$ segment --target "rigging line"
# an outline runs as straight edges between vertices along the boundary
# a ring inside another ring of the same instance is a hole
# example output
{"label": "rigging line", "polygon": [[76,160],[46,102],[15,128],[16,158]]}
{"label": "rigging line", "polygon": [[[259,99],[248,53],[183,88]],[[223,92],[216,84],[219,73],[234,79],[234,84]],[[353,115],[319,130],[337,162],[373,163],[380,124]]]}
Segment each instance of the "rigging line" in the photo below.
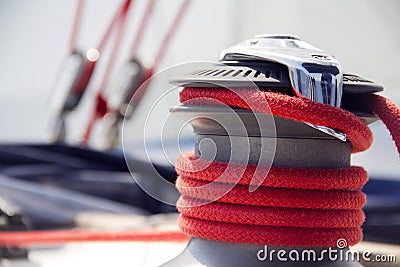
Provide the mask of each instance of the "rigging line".
{"label": "rigging line", "polygon": [[138,30],[134,39],[134,42],[131,49],[131,57],[135,57],[137,53],[140,43],[143,38],[145,31],[146,28],[148,24],[150,16],[154,9],[155,4],[155,0],[149,0],[149,1],[144,12],[142,19],[139,26]]}
{"label": "rigging line", "polygon": [[98,118],[102,117],[106,114],[108,110],[108,106],[103,94],[108,84],[112,69],[114,65],[121,42],[125,28],[126,24],[126,20],[129,9],[132,2],[131,0],[126,0],[118,11],[106,33],[102,42],[104,45],[106,40],[107,41],[112,29],[115,27],[118,27],[117,31],[117,35],[114,41],[114,45],[111,52],[101,84],[99,90],[96,95],[95,102],[95,107],[82,138],[82,144],[86,145],[89,139],[95,123]]}
{"label": "rigging line", "polygon": [[109,81],[111,74],[112,69],[114,65],[120,47],[124,32],[125,32],[127,15],[129,10],[129,8],[133,1],[129,0],[127,0],[122,7],[121,14],[118,25],[116,36],[114,41],[114,45],[111,52],[103,77],[102,81],[100,86],[99,93],[104,93],[105,90],[109,82]]}
{"label": "rigging line", "polygon": [[[147,72],[144,76],[142,82],[141,80],[140,86],[142,86],[153,74],[156,68],[160,63],[164,57],[168,47],[172,38],[176,32],[190,4],[191,0],[184,0],[180,7],[178,12],[174,19],[163,40],[155,57],[154,58],[152,65],[147,71]],[[148,84],[144,86],[146,86],[139,95],[140,95],[139,100],[140,102],[140,99],[148,88],[150,84]],[[131,99],[135,93],[136,92],[132,92]]]}
{"label": "rigging line", "polygon": [[129,7],[131,1],[129,0],[127,0],[122,3],[122,4],[118,9],[113,18],[107,29],[102,38],[97,48],[100,53],[104,48],[110,37],[110,36],[114,29],[121,21],[125,15],[124,13],[127,11],[127,6]]}
{"label": "rigging line", "polygon": [[158,52],[154,60],[153,69],[157,66],[156,65],[160,63],[165,55],[167,49],[172,38],[176,32],[184,16],[184,15],[188,8],[191,1],[192,0],[184,0],[176,16],[175,17],[173,22],[168,31],[166,35],[165,35]]}
{"label": "rigging line", "polygon": [[75,14],[75,16],[73,22],[72,30],[69,43],[69,49],[70,53],[72,53],[76,50],[76,46],[79,33],[79,26],[81,22],[84,8],[85,0],[78,0],[77,3]]}
{"label": "rigging line", "polygon": [[[151,68],[150,67],[140,84],[142,84],[151,77],[157,65],[162,59],[170,42],[178,27],[190,3],[190,0],[184,0],[178,12],[166,34],[156,55],[155,60]],[[97,119],[102,118],[108,111],[108,105],[107,101],[103,95],[101,90],[100,93],[96,95],[96,101],[95,108],[92,114],[89,122],[83,135],[82,142],[85,146],[88,143]],[[146,13],[142,19],[143,27],[146,26],[148,17],[150,13]],[[154,3],[150,3],[147,7],[145,12],[152,11]],[[140,35],[138,37],[134,42],[138,42],[142,39]],[[143,32],[144,28],[141,30],[139,28],[139,34],[142,34],[141,31]]]}

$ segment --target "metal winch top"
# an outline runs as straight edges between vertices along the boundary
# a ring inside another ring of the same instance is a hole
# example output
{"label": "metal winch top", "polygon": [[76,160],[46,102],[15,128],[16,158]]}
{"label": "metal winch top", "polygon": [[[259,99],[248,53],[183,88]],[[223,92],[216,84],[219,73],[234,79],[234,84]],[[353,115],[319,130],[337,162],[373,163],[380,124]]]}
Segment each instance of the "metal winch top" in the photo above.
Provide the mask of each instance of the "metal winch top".
{"label": "metal winch top", "polygon": [[[314,101],[342,108],[351,111],[369,123],[376,120],[375,116],[369,112],[352,105],[357,99],[357,95],[374,93],[383,91],[383,87],[373,82],[354,74],[344,73],[338,60],[331,55],[294,36],[286,35],[259,35],[252,39],[247,40],[222,51],[219,62],[171,80],[172,83],[179,86],[209,88],[221,87],[232,88],[252,88],[256,87],[262,90],[278,92],[290,95],[301,95]],[[331,135],[322,128],[318,129]]]}
{"label": "metal winch top", "polygon": [[343,75],[340,63],[334,57],[319,49],[293,36],[275,35],[260,35],[253,39],[247,40],[239,44],[224,50],[220,55],[221,60],[256,60],[274,62],[281,64],[287,67],[291,85],[295,94],[300,94],[314,101],[340,107],[342,93]]}

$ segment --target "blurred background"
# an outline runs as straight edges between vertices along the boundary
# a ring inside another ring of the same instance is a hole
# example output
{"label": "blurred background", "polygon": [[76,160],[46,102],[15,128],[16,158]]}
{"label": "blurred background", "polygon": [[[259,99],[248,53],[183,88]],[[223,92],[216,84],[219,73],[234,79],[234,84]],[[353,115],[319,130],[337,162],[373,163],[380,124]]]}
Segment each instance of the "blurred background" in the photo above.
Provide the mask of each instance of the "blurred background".
{"label": "blurred background", "polygon": [[[261,33],[284,33],[293,34],[314,45],[335,55],[342,64],[346,72],[355,73],[384,86],[385,90],[383,94],[399,105],[400,99],[398,64],[400,57],[400,34],[398,29],[400,2],[396,0],[359,0],[349,1],[341,0],[329,1],[307,0],[303,1],[289,0],[274,1],[266,0],[192,0],[190,7],[170,45],[166,56],[159,66],[158,70],[180,63],[195,61],[216,61],[222,49]],[[47,102],[52,92],[52,87],[66,53],[77,1],[25,0],[0,0],[0,107],[0,143],[46,142],[49,135],[48,125],[51,114]],[[370,173],[395,179],[399,179],[399,158],[390,137],[381,122],[370,125],[375,137],[371,150],[353,156],[353,163],[365,166]],[[88,0],[84,12],[77,44],[83,51],[95,46],[121,1],[120,0]],[[139,53],[142,58],[149,59],[154,55],[160,41],[175,15],[181,0],[157,1]],[[100,60],[98,67],[80,106],[68,119],[71,143],[78,143],[93,107],[95,94],[105,69]],[[132,41],[146,4],[146,0],[136,0],[130,8],[126,31],[111,79],[115,80],[118,70],[127,59]],[[142,128],[144,117],[141,111],[148,103],[145,98],[131,120],[132,133],[127,138],[133,142],[140,141],[141,136],[134,132]],[[152,86],[149,94],[159,95],[166,89]],[[95,139],[90,144],[93,148],[101,147]],[[178,104],[178,99],[170,99],[170,106]]]}

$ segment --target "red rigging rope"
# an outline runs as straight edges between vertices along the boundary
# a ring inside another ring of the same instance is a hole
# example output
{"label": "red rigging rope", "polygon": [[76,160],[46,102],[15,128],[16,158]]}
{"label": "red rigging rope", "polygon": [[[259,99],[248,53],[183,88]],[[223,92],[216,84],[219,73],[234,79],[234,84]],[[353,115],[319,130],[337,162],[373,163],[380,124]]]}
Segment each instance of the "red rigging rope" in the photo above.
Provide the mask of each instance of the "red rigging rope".
{"label": "red rigging rope", "polygon": [[[120,25],[119,32],[123,31],[120,26],[123,25],[126,18],[129,7],[131,3],[131,0],[125,0],[121,5],[116,12],[102,37],[98,46],[97,47],[99,54],[101,54],[111,35],[113,31],[116,27]],[[84,93],[87,88],[87,86],[93,75],[96,66],[97,60],[93,61],[87,61],[87,64],[84,65],[85,70],[84,68],[81,78],[72,90],[74,94],[81,95]],[[77,45],[77,39],[79,31],[79,27],[83,12],[85,0],[78,0],[78,3],[74,20],[72,32],[70,37],[69,46],[70,53],[78,52]],[[119,43],[117,40],[114,44],[114,50],[117,50]],[[112,66],[112,56],[109,65]],[[107,75],[104,79],[107,80]],[[121,35],[120,33],[117,35]]]}
{"label": "red rigging rope", "polygon": [[190,4],[191,0],[184,0],[180,7],[176,16],[175,16],[173,21],[171,25],[163,39],[154,60],[154,65],[152,68],[154,70],[158,63],[159,64],[166,54],[166,51],[172,39],[172,38],[176,32]]}
{"label": "red rigging rope", "polygon": [[70,36],[69,45],[69,52],[71,53],[75,52],[76,48],[77,38],[78,40],[79,28],[80,22],[82,18],[82,15],[84,7],[84,1],[82,0],[78,0],[74,18],[73,22],[72,31]]}
{"label": "red rigging rope", "polygon": [[[154,60],[153,65],[148,68],[141,81],[138,86],[143,85],[153,74],[156,68],[166,54],[167,49],[181,22],[190,4],[191,0],[183,0],[177,14],[174,18],[172,23],[164,37],[156,54]],[[103,117],[109,110],[109,108],[103,92],[108,83],[108,79],[104,79],[101,89],[96,97],[95,107],[90,120],[83,135],[82,140],[83,144],[86,144],[90,138],[92,132],[95,124],[98,119]],[[131,53],[131,57],[136,57],[136,54],[141,41],[142,41],[149,18],[154,8],[155,2],[156,1],[150,0],[145,10],[145,12],[140,23],[139,28],[134,40]],[[142,87],[136,98],[140,99],[147,88]],[[110,73],[111,69],[107,69],[106,76],[107,78]],[[147,83],[146,87],[149,87]]]}
{"label": "red rigging rope", "polygon": [[112,69],[114,65],[122,40],[125,28],[128,11],[132,1],[130,0],[126,0],[122,5],[117,12],[113,20],[109,26],[103,39],[98,48],[99,51],[103,51],[102,50],[108,40],[109,36],[114,28],[117,27],[117,32],[115,38],[113,47],[102,79],[100,87],[95,99],[95,111],[93,113],[83,137],[83,141],[85,144],[89,137],[95,122],[99,117],[103,117],[108,111],[107,102],[104,96],[104,93],[107,85],[108,85],[111,74]]}
{"label": "red rigging rope", "polygon": [[131,56],[132,58],[137,56],[138,49],[141,42],[145,33],[146,28],[153,10],[155,5],[155,0],[149,0],[143,15],[137,32],[131,49]]}
{"label": "red rigging rope", "polygon": [[[345,169],[320,170],[316,169],[286,168],[273,166],[264,178],[262,185],[253,192],[248,192],[257,166],[233,164],[218,162],[205,162],[197,158],[193,153],[184,154],[177,160],[176,169],[178,173],[177,187],[182,195],[177,205],[180,212],[179,225],[187,235],[208,239],[229,242],[291,246],[335,246],[338,239],[345,238],[350,246],[362,241],[361,226],[364,220],[362,209],[366,199],[360,188],[367,182],[367,175],[364,169],[355,166]],[[245,100],[250,101],[252,110],[303,122],[327,126],[345,133],[352,145],[352,153],[367,150],[372,141],[372,133],[364,123],[352,113],[328,105],[317,103],[302,97],[294,97],[277,93],[246,89],[231,90],[220,88],[185,88],[180,94],[181,102],[197,105],[210,105],[210,99],[219,101],[232,107],[251,109]],[[386,124],[400,152],[400,109],[390,101],[380,96],[372,95],[364,99],[366,106]],[[228,183],[234,187],[227,193],[219,198]],[[240,169],[246,169],[241,177],[236,176]],[[203,185],[210,185],[206,190],[200,190]],[[229,165],[229,173],[222,175]],[[217,198],[217,201],[210,203],[206,202]],[[269,107],[264,105],[266,99]],[[208,166],[205,170],[202,166]]]}
{"label": "red rigging rope", "polygon": [[[153,62],[152,66],[146,70],[136,92],[132,92],[131,99],[135,104],[139,104],[138,103],[148,88],[150,83],[144,83],[151,78],[154,72],[158,65],[162,61],[166,54],[167,49],[181,22],[192,0],[184,0],[181,5],[171,25],[163,39],[156,55]],[[150,13],[147,10],[146,13]],[[135,50],[135,45],[133,47]]]}
{"label": "red rigging rope", "polygon": [[[256,165],[229,164],[221,162],[206,162],[198,158],[192,153],[187,153],[178,158],[176,168],[178,174],[177,187],[182,194],[177,204],[180,214],[179,224],[184,233],[173,231],[150,232],[146,231],[102,232],[68,230],[58,231],[2,232],[0,236],[0,245],[25,246],[36,244],[54,244],[77,241],[157,241],[186,242],[190,236],[222,241],[243,243],[296,246],[335,246],[338,239],[345,238],[349,246],[358,243],[362,237],[361,226],[364,220],[364,215],[361,209],[365,202],[365,196],[360,189],[367,182],[367,172],[361,167],[354,166],[340,169],[312,169],[273,167],[268,171],[255,173]],[[274,115],[301,121],[329,126],[347,133],[353,148],[353,152],[368,149],[373,137],[367,127],[354,115],[341,109],[303,99],[274,93],[245,90],[252,98],[252,104],[262,103],[267,100],[271,110],[255,105],[257,111],[272,113]],[[367,107],[387,125],[399,151],[400,109],[388,99],[375,95],[362,97],[358,105]],[[204,97],[219,100],[233,107],[249,108],[244,102],[233,95],[227,89],[214,89],[186,88],[180,93],[181,101],[201,105],[206,104]],[[233,189],[217,201],[208,203],[203,201],[213,199],[226,184],[234,184]],[[253,178],[265,178],[259,188],[252,193],[248,189]],[[207,194],[195,188],[216,180]],[[241,177],[235,177],[237,168],[245,170]],[[252,177],[256,174],[264,173],[266,177]],[[227,175],[220,176],[227,169]]]}
{"label": "red rigging rope", "polygon": [[[119,11],[120,15],[119,18],[118,25],[113,47],[108,61],[107,64],[99,90],[100,94],[103,94],[106,87],[109,81],[109,80],[113,66],[114,66],[115,60],[119,51],[125,29],[128,12],[132,1],[130,0],[125,2],[122,6]],[[98,48],[101,49],[101,46]]]}
{"label": "red rigging rope", "polygon": [[[181,22],[192,0],[184,0],[181,5],[176,16],[175,17],[171,25],[163,39],[156,55],[154,59],[153,64],[150,68],[146,69],[146,70],[140,83],[139,82],[138,90],[132,93],[130,97],[132,101],[136,104],[138,103],[148,88],[150,83],[144,83],[151,78],[156,68],[160,63],[163,59],[166,54],[167,49]],[[136,46],[134,44],[133,49],[136,49]],[[150,13],[147,9],[145,13]]]}
{"label": "red rigging rope", "polygon": [[[121,5],[116,12],[107,28],[102,37],[97,48],[98,51],[102,51],[109,39],[114,29],[125,17],[131,3],[131,0],[125,0]],[[69,42],[69,48],[71,53],[77,50],[76,45],[77,47],[77,42],[79,33],[79,29],[82,18],[83,12],[84,10],[85,0],[78,0],[76,10]]]}
{"label": "red rigging rope", "polygon": [[[122,2],[111,22],[106,30],[106,31],[102,38],[100,43],[97,48],[100,52],[102,51],[109,40],[111,35],[116,27],[118,27],[117,30],[118,32],[122,32],[123,26],[127,17],[127,14],[129,10],[129,8],[132,2],[132,0],[124,0],[126,1]],[[117,47],[119,45],[118,40],[114,42]]]}

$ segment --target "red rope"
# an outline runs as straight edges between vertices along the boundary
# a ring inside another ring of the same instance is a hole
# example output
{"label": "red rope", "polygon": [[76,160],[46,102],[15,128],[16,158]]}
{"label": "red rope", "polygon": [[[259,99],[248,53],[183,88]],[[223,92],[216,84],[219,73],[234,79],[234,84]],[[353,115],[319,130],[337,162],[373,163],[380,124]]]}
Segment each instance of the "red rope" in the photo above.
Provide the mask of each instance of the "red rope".
{"label": "red rope", "polygon": [[362,232],[360,228],[325,228],[287,227],[262,226],[249,224],[225,223],[214,221],[207,221],[181,216],[179,219],[179,225],[184,232],[190,235],[207,239],[227,242],[276,245],[299,246],[336,246],[337,239],[346,238],[348,244],[350,245],[358,243],[361,240]]}
{"label": "red rope", "polygon": [[365,203],[365,195],[359,190],[308,190],[292,188],[282,188],[260,187],[253,192],[249,192],[249,187],[242,185],[235,185],[230,191],[225,194],[229,186],[218,182],[212,183],[212,189],[208,188],[200,188],[209,183],[180,176],[177,181],[177,188],[182,195],[193,198],[211,201],[217,199],[221,202],[243,205],[247,205],[269,207],[311,208],[326,209],[360,209]]}
{"label": "red rope", "polygon": [[93,61],[87,61],[85,65],[81,75],[78,79],[78,81],[72,89],[73,93],[77,95],[83,94],[86,89],[89,82],[95,69],[96,65],[96,61],[92,62]]}
{"label": "red rope", "polygon": [[364,101],[367,101],[369,107],[371,107],[371,111],[385,124],[389,131],[400,155],[400,109],[392,102],[390,100],[378,95],[371,95],[365,97]]}
{"label": "red rope", "polygon": [[[189,0],[184,0],[179,10],[166,34],[163,39],[156,55],[153,65],[146,72],[138,86],[142,88],[138,91],[132,92],[136,94],[134,101],[139,102],[139,101],[149,86],[148,82],[146,86],[142,86],[148,79],[150,79],[154,71],[165,55],[170,42],[177,30],[191,1]],[[143,38],[144,31],[150,16],[154,7],[154,1],[151,0],[148,4],[146,8],[145,13],[139,26],[139,29],[134,42],[131,53],[133,57],[137,51],[140,42]],[[99,116],[100,112],[98,112],[99,106],[98,107],[99,102],[97,100],[95,107],[82,138],[82,143],[86,145],[90,138],[95,124],[98,119],[103,117],[105,113],[101,116]],[[109,66],[110,68],[107,68],[99,94],[97,95],[97,99],[104,96],[105,86],[107,85],[109,76],[111,71],[111,68],[115,56],[112,53]],[[107,31],[106,36],[112,26],[115,22],[112,22],[109,29]]]}
{"label": "red rope", "polygon": [[[188,8],[191,1],[189,0],[184,0],[179,9],[177,14],[174,19],[171,25],[163,39],[154,60],[153,65],[148,68],[141,81],[138,85],[138,90],[132,91],[131,100],[135,106],[137,105],[147,90],[150,84],[145,82],[151,78],[155,70],[166,54],[167,49],[172,38],[175,34]],[[139,44],[143,37],[144,29],[147,24],[147,17],[149,17],[153,8],[153,4],[151,0],[146,9],[145,13],[145,17],[143,18],[131,52],[132,52],[132,57],[135,57]]]}
{"label": "red rope", "polygon": [[[236,223],[256,225],[275,226],[307,227],[320,228],[360,227],[364,220],[364,214],[360,209],[354,210],[337,210],[307,209],[295,208],[291,209],[285,208],[260,207],[254,206],[238,205],[235,209],[236,213],[232,213],[231,206],[224,203],[217,202],[204,205],[201,200],[183,197],[177,202],[182,216],[212,221],[219,221],[229,223]],[[311,215],[312,218],[320,218],[317,220],[310,220],[306,215]],[[196,209],[190,208],[194,206],[198,206]]]}
{"label": "red rope", "polygon": [[116,27],[119,25],[123,24],[126,18],[127,13],[130,5],[131,4],[131,0],[125,0],[117,10],[113,18],[102,37],[98,46],[97,49],[100,52],[102,52],[106,44],[109,40],[111,35]]}
{"label": "red rope", "polygon": [[79,32],[79,28],[80,22],[82,18],[82,15],[84,7],[84,0],[78,0],[77,3],[76,11],[75,12],[75,16],[73,22],[72,31],[70,36],[69,47],[70,53],[73,53],[76,49],[76,45],[78,37]]}
{"label": "red rope", "polygon": [[[260,171],[256,172],[257,165],[248,165],[244,166],[239,164],[230,164],[230,168],[227,168],[227,164],[222,162],[208,162],[203,160],[197,159],[193,153],[184,153],[176,160],[176,169],[181,177],[189,177],[196,180],[212,182],[219,178],[218,182],[233,183],[237,182],[238,184],[247,185],[251,184],[252,179],[259,181],[263,181],[262,186],[274,187],[291,188],[295,187],[299,189],[340,189],[361,188],[366,182],[368,178],[367,172],[362,167],[354,166],[347,168],[330,170],[320,169],[311,169],[291,168],[275,167],[269,170],[265,167],[259,165]],[[235,173],[245,168],[245,171],[238,181],[235,177]],[[268,176],[264,175],[268,172]],[[200,172],[195,170],[202,170]],[[221,175],[225,172],[225,175]]]}
{"label": "red rope", "polygon": [[159,48],[158,52],[155,57],[154,64],[153,68],[161,62],[163,58],[166,54],[166,51],[172,38],[176,32],[188,8],[191,1],[192,0],[184,0],[180,8],[179,8],[178,12],[173,21],[172,24],[164,37]]}
{"label": "red rope", "polygon": [[119,18],[118,26],[116,35],[112,49],[103,77],[100,87],[99,92],[103,94],[105,90],[107,85],[108,85],[110,76],[111,76],[111,72],[118,54],[121,45],[124,32],[126,24],[127,15],[128,15],[129,8],[132,2],[131,0],[127,0],[121,8]]}
{"label": "red rope", "polygon": [[[131,4],[131,0],[126,0],[118,9],[112,19],[112,20],[108,26],[101,39],[97,48],[99,52],[103,50],[110,37],[112,33],[114,28],[126,15],[128,9],[130,4]],[[69,42],[69,49],[71,53],[77,50],[76,48],[79,31],[80,21],[81,23],[85,2],[84,0],[78,0],[76,10]]]}
{"label": "red rope", "polygon": [[[131,0],[126,0],[118,9],[115,14],[112,20],[108,26],[97,48],[100,54],[103,50],[113,30],[118,24],[118,23],[122,24],[125,19]],[[85,91],[91,79],[95,69],[97,61],[91,61],[87,60],[82,73],[72,91],[76,95],[82,95]],[[79,30],[79,26],[83,11],[84,4],[84,0],[79,0],[78,3],[75,18],[73,24],[73,28],[70,39],[70,49],[71,53],[77,50],[76,47],[77,38]],[[108,69],[110,69],[113,64],[114,55],[112,54]],[[113,53],[118,49],[119,42],[117,40],[114,48]],[[106,74],[102,84],[107,83],[108,77]],[[123,31],[121,29],[119,32]],[[117,34],[121,35],[122,33]]]}
{"label": "red rope", "polygon": [[86,144],[90,137],[92,131],[98,118],[100,118],[104,116],[108,111],[108,105],[106,100],[101,92],[100,92],[96,95],[95,104],[95,109],[91,116],[85,132],[82,139],[82,144]]}
{"label": "red rope", "polygon": [[[350,246],[362,240],[362,232],[360,227],[365,219],[361,209],[365,202],[365,197],[360,188],[367,182],[367,174],[363,168],[354,166],[344,169],[327,170],[273,167],[269,170],[261,166],[261,171],[255,172],[257,166],[251,165],[230,164],[221,162],[207,162],[198,158],[192,153],[180,155],[175,166],[178,173],[177,188],[182,195],[177,204],[180,214],[179,225],[186,234],[202,238],[228,242],[293,246],[335,246],[338,239],[345,238]],[[305,98],[293,97],[281,94],[248,89],[235,89],[235,91],[219,88],[185,88],[180,94],[181,102],[196,105],[215,105],[215,100],[233,107],[249,109],[303,122],[326,126],[344,132],[352,145],[352,152],[364,151],[371,145],[372,135],[367,126],[353,114],[341,109],[311,101]],[[387,99],[374,95],[363,100],[371,109],[387,126],[399,150],[400,109]],[[248,191],[253,179],[264,181],[254,192]]]}
{"label": "red rope", "polygon": [[112,21],[108,27],[98,47],[99,52],[102,51],[106,43],[109,39],[113,29],[117,27],[117,31],[113,46],[101,83],[98,93],[96,94],[96,98],[94,110],[90,118],[87,126],[82,138],[82,143],[86,144],[89,139],[92,132],[97,119],[103,117],[108,111],[108,107],[107,102],[104,96],[104,92],[109,81],[111,75],[111,71],[114,65],[122,40],[129,8],[132,2],[131,0],[125,0],[117,11]]}
{"label": "red rope", "polygon": [[141,21],[132,46],[131,51],[131,56],[132,58],[137,56],[137,52],[141,41],[142,41],[148,22],[155,5],[155,0],[149,0],[145,10]]}
{"label": "red rope", "polygon": [[40,245],[60,244],[70,242],[74,242],[117,241],[163,242],[184,242],[188,241],[188,237],[179,231],[137,230],[112,232],[100,231],[70,230],[52,230],[50,231],[40,231],[18,232],[1,232],[0,239],[0,245],[16,246]]}
{"label": "red rope", "polygon": [[[266,176],[262,186],[253,192],[249,192],[252,170],[256,167],[247,168],[245,173],[241,178],[238,184],[232,184],[233,188],[223,196],[218,199],[227,189],[224,183],[218,182],[209,183],[203,180],[219,179],[218,175],[221,170],[217,167],[228,163],[213,163],[205,170],[189,173],[180,164],[183,159],[179,159],[177,165],[178,174],[177,187],[182,195],[177,205],[181,215],[179,223],[184,232],[193,236],[222,241],[233,242],[296,246],[334,246],[337,239],[344,238],[352,245],[362,240],[360,228],[365,218],[361,209],[365,202],[365,196],[360,189],[345,189],[356,180],[358,188],[366,182],[365,172],[355,172],[348,170],[347,177],[341,176],[336,180],[335,175],[343,170],[326,170],[320,175],[317,170],[298,169],[294,170],[289,168],[287,174],[282,167],[272,167],[270,173]],[[191,154],[185,165],[197,165],[199,160]],[[225,176],[235,179],[235,167],[232,172]],[[318,182],[313,185],[307,181],[311,181],[315,177]],[[306,177],[306,186],[302,184],[301,177]],[[204,200],[213,200],[218,198],[216,202],[204,203]],[[205,190],[201,189],[207,184],[212,186]],[[300,189],[305,187],[315,189]],[[210,177],[207,173],[213,173]]]}

